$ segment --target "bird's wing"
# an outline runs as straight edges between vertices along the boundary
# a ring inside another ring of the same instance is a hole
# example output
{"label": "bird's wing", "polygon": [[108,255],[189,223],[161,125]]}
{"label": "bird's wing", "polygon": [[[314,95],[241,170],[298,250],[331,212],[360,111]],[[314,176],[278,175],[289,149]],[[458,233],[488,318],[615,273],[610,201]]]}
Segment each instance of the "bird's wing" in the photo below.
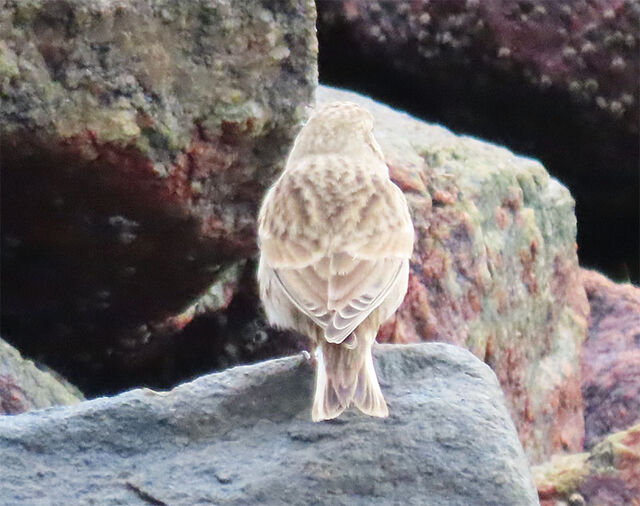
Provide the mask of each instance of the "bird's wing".
{"label": "bird's wing", "polygon": [[368,317],[370,313],[382,303],[398,279],[405,259],[395,258],[385,258],[377,260],[365,260],[352,258],[347,254],[341,253],[332,255],[331,259],[325,257],[319,264],[299,269],[274,269],[275,277],[282,289],[294,305],[323,329],[328,342],[341,343]]}
{"label": "bird's wing", "polygon": [[405,259],[394,257],[388,257],[375,260],[362,260],[343,253],[333,255],[331,263],[331,275],[329,280],[328,305],[331,317],[325,329],[325,338],[332,343],[341,343],[383,302],[398,279]]}
{"label": "bird's wing", "polygon": [[309,217],[309,209],[315,202],[306,202],[295,192],[279,193],[277,184],[267,195],[259,220],[259,233],[262,255],[274,272],[278,282],[293,304],[323,329],[327,340],[333,343],[341,343],[382,303],[398,278],[404,262],[411,256],[413,245],[413,228],[404,195],[391,181],[379,178],[372,182],[366,195],[344,205],[345,212],[339,217],[341,226],[339,230],[326,225],[327,219],[316,223],[318,216]]}
{"label": "bird's wing", "polygon": [[284,292],[294,305],[324,330],[330,321],[331,314],[327,306],[326,298],[328,287],[328,282],[325,265],[329,263],[322,259],[318,264],[300,268],[273,269],[275,278]]}

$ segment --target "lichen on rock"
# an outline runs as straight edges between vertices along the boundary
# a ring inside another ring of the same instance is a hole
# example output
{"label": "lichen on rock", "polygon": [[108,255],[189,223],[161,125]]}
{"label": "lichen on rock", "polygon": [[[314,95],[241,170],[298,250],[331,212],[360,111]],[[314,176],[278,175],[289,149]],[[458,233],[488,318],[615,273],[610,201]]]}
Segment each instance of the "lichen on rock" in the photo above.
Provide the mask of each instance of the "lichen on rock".
{"label": "lichen on rock", "polygon": [[556,455],[549,462],[533,467],[532,471],[538,490],[542,506],[555,506],[563,501],[573,504],[592,505],[633,505],[640,502],[640,425],[635,425],[625,430],[609,435],[588,452],[570,455]]}
{"label": "lichen on rock", "polygon": [[17,350],[0,338],[0,415],[14,415],[36,409],[41,409],[57,405],[73,405],[85,399],[79,391],[60,376],[49,371],[42,370],[31,361],[23,358]]}

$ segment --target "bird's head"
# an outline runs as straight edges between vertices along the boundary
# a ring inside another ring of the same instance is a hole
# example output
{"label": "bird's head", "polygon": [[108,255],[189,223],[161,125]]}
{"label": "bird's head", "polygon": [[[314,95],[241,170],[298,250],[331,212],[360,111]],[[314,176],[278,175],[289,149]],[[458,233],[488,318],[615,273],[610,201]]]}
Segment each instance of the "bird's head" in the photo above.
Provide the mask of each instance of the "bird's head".
{"label": "bird's head", "polygon": [[318,107],[297,136],[290,158],[297,158],[310,155],[333,154],[340,154],[350,156],[372,156],[380,160],[384,160],[382,152],[373,135],[374,120],[371,113],[357,104],[350,102],[334,102]]}

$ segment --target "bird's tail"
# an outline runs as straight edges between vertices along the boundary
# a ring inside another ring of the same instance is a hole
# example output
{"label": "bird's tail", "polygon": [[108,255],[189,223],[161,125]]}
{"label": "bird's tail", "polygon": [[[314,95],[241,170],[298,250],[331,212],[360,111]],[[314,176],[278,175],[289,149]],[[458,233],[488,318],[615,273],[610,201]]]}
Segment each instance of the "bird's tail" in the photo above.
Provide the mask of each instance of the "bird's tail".
{"label": "bird's tail", "polygon": [[356,346],[350,349],[340,344],[334,344],[323,341],[320,345],[317,360],[316,384],[312,415],[313,422],[335,418],[352,404],[366,414],[373,416],[384,417],[388,416],[388,409],[379,385],[373,364],[372,349],[372,342],[364,339],[356,339]]}

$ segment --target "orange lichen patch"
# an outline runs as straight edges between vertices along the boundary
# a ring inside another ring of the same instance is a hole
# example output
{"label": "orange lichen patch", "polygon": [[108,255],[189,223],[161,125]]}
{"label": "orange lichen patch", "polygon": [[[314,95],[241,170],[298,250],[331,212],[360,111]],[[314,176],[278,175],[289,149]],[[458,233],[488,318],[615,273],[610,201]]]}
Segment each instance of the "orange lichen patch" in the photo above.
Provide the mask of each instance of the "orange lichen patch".
{"label": "orange lichen patch", "polygon": [[628,430],[620,442],[626,446],[635,448],[635,456],[640,459],[640,425],[637,425]]}
{"label": "orange lichen patch", "polygon": [[497,313],[500,315],[504,314],[508,311],[509,307],[508,300],[509,300],[507,292],[502,288],[498,288],[495,293],[495,298],[497,302]]}
{"label": "orange lichen patch", "polygon": [[136,123],[141,129],[146,128],[152,128],[155,124],[154,119],[144,112],[138,111],[135,118]]}
{"label": "orange lichen patch", "polygon": [[509,222],[509,215],[506,210],[502,207],[496,207],[494,214],[495,219],[496,223],[501,230],[503,230],[508,226]]}
{"label": "orange lichen patch", "polygon": [[401,164],[387,162],[391,179],[404,192],[415,192],[423,194],[427,191],[426,186],[421,176],[424,171]]}
{"label": "orange lichen patch", "polygon": [[433,192],[432,198],[434,202],[439,204],[446,205],[454,204],[457,199],[455,195],[451,192],[443,190],[438,189]]}
{"label": "orange lichen patch", "polygon": [[614,435],[607,439],[611,442],[614,457],[614,464],[619,473],[620,478],[624,481],[635,499],[640,505],[640,423],[621,433]]}
{"label": "orange lichen patch", "polygon": [[530,401],[528,398],[525,403],[524,412],[524,419],[528,422],[533,422],[535,419],[531,409]]}
{"label": "orange lichen patch", "polygon": [[535,273],[533,269],[535,261],[535,248],[530,248],[528,249],[524,249],[520,251],[520,258],[523,269],[521,275],[521,279],[531,294],[537,294],[538,288]]}
{"label": "orange lichen patch", "polygon": [[482,307],[481,301],[481,297],[477,290],[468,290],[466,297],[467,302],[467,306],[470,310],[469,317],[470,318],[477,315],[481,311]]}
{"label": "orange lichen patch", "polygon": [[494,333],[490,333],[487,338],[485,349],[484,362],[488,365],[493,369],[495,362],[495,338],[493,334]]}
{"label": "orange lichen patch", "polygon": [[189,324],[194,319],[196,306],[191,304],[187,309],[180,313],[174,316],[167,319],[166,322],[169,325],[175,330],[181,330]]}
{"label": "orange lichen patch", "polygon": [[409,282],[408,291],[402,304],[396,313],[395,318],[395,325],[392,334],[383,334],[383,338],[393,342],[399,342],[404,343],[425,341],[434,339],[437,336],[440,329],[429,301],[429,294],[427,289],[416,276],[412,274],[409,278]]}
{"label": "orange lichen patch", "polygon": [[168,177],[159,183],[166,188],[168,195],[174,195],[183,200],[197,200],[203,192],[210,188],[203,188],[203,184],[211,186],[212,177],[218,177],[235,168],[238,163],[239,155],[236,147],[224,143],[219,139],[209,139],[201,129],[196,127],[193,132],[190,143],[175,157],[175,162],[168,167]]}
{"label": "orange lichen patch", "polygon": [[437,280],[443,278],[447,270],[447,256],[441,249],[433,249],[426,253],[425,257],[422,262],[422,273],[425,277]]}
{"label": "orange lichen patch", "polygon": [[193,140],[186,150],[186,152],[191,159],[191,171],[190,178],[193,180],[203,179],[212,174],[220,174],[230,169],[238,161],[238,153],[233,147],[223,143],[217,142],[198,140]]}
{"label": "orange lichen patch", "polygon": [[[552,447],[554,451],[558,451],[578,448],[582,448],[584,439],[584,425],[583,406],[580,377],[578,371],[572,371],[569,373],[563,374],[555,386],[552,393],[555,407],[553,421],[553,432]],[[568,363],[563,365],[568,367]]]}
{"label": "orange lichen patch", "polygon": [[503,198],[502,203],[502,207],[508,209],[514,213],[520,209],[521,209],[523,202],[523,196],[522,189],[517,186],[510,186],[508,189],[507,195]]}
{"label": "orange lichen patch", "polygon": [[28,403],[25,398],[24,392],[20,386],[15,384],[15,379],[8,375],[0,374],[0,415],[18,414],[27,411],[29,408]]}

